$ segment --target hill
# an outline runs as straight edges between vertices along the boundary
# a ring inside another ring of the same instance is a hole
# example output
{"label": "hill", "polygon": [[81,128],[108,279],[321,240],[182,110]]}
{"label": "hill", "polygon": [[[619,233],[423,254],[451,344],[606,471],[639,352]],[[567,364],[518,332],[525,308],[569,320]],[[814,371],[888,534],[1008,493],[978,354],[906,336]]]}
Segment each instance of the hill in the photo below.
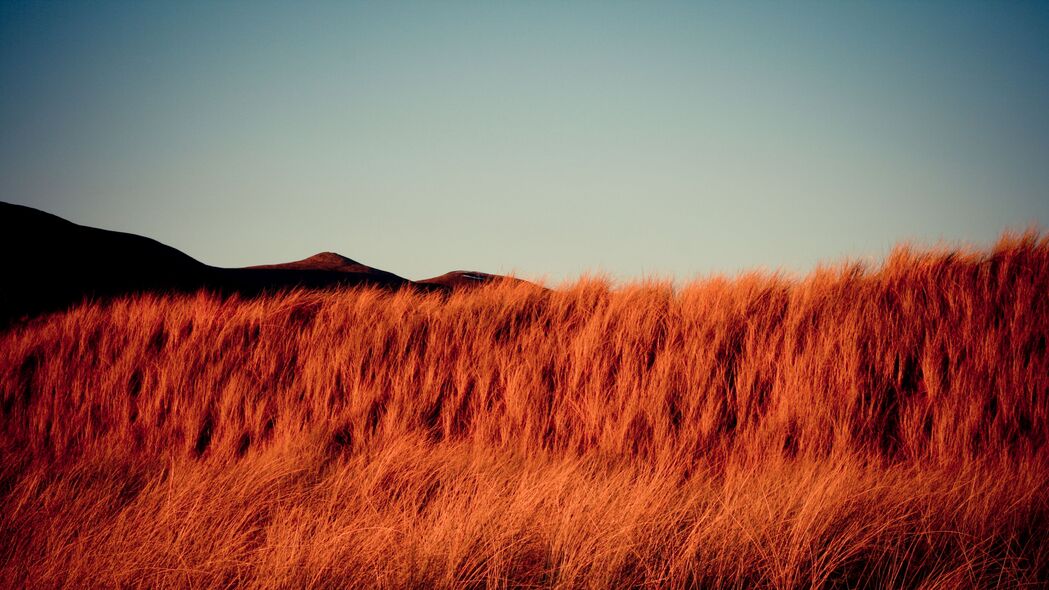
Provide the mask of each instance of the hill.
{"label": "hill", "polygon": [[[471,282],[437,279],[414,282],[391,273],[366,266],[338,254],[325,252],[297,262],[236,268],[219,268],[202,263],[176,249],[146,237],[78,225],[30,207],[0,202],[0,271],[4,279],[0,286],[0,323],[66,307],[86,299],[104,299],[135,293],[189,293],[203,289],[218,294],[251,297],[293,288],[322,289],[367,285],[396,290],[406,288],[427,292],[434,291],[448,292],[455,287],[469,286]],[[490,280],[500,277],[483,273],[472,273]]]}

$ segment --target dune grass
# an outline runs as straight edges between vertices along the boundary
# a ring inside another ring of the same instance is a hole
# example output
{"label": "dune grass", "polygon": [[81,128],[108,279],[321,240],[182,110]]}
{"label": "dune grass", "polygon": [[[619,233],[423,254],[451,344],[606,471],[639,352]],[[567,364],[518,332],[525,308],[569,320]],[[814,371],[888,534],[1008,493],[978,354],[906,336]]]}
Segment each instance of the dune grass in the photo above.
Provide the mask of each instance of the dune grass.
{"label": "dune grass", "polygon": [[867,587],[934,588],[1042,587],[1049,583],[1049,353],[1049,238],[1030,233],[1005,237],[990,251],[898,249],[877,269],[846,263],[795,280],[767,274],[702,279],[680,289],[659,281],[615,287],[592,277],[549,292],[524,284],[500,284],[443,295],[361,289],[288,292],[255,299],[142,295],[82,305],[10,328],[0,335],[0,583],[9,587],[647,587],[752,588]]}

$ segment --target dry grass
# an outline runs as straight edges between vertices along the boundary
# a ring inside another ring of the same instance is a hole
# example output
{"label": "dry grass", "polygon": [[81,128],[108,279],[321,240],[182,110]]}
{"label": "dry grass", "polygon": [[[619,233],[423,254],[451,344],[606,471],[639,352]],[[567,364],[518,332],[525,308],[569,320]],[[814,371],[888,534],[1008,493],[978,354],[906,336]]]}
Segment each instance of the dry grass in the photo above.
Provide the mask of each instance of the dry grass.
{"label": "dry grass", "polygon": [[0,333],[0,454],[0,584],[11,587],[612,587],[793,588],[826,587],[981,588],[1049,585],[1049,354],[1049,239],[1030,233],[1005,238],[990,252],[898,250],[877,270],[848,265],[817,271],[799,282],[765,274],[699,281],[680,290],[656,281],[613,289],[603,280],[585,279],[552,293],[520,285],[493,286],[447,296],[366,289],[288,293],[250,300],[198,296],[143,296],[80,306]]}

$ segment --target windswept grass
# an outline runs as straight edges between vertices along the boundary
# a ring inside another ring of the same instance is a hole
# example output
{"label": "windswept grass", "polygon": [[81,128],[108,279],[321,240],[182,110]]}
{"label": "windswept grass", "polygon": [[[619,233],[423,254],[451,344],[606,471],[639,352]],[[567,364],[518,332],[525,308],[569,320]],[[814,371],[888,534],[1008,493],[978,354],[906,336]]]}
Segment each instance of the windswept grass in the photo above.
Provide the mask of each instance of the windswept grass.
{"label": "windswept grass", "polygon": [[584,279],[555,292],[508,283],[442,296],[365,289],[287,293],[249,300],[211,296],[142,296],[79,306],[0,333],[0,582],[11,587],[609,587],[794,588],[825,587],[983,588],[1049,585],[1049,452],[1049,239],[1030,233],[1005,238],[990,252],[898,250],[876,270],[852,264],[816,271],[801,281],[759,274],[701,280],[677,291],[668,283],[644,282],[613,289],[604,280]]}

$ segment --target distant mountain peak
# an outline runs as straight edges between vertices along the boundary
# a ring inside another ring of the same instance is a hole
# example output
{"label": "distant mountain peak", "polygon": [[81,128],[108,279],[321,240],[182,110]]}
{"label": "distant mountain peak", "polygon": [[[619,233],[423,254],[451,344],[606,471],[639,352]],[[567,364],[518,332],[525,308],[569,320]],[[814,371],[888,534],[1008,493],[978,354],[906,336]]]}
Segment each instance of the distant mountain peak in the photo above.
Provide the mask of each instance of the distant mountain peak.
{"label": "distant mountain peak", "polygon": [[516,278],[475,271],[458,270],[449,272],[439,276],[419,281],[416,283],[423,284],[436,285],[449,288],[468,287],[485,284],[493,282],[526,282]]}
{"label": "distant mountain peak", "polygon": [[237,268],[224,268],[207,265],[171,247],[147,237],[79,225],[31,207],[0,202],[0,295],[0,329],[8,322],[73,305],[87,297],[106,298],[144,292],[165,293],[182,293],[202,290],[251,296],[292,288],[315,289],[365,285],[390,289],[411,288],[425,292],[449,292],[455,288],[484,284],[496,280],[517,280],[471,271],[456,271],[424,281],[411,281],[389,272],[370,267],[334,252],[321,252],[299,261]]}
{"label": "distant mountain peak", "polygon": [[279,264],[261,265],[253,268],[283,269],[290,270],[308,270],[350,272],[382,272],[362,264],[354,260],[334,252],[327,251],[319,253],[297,261]]}
{"label": "distant mountain peak", "polygon": [[302,263],[309,263],[318,266],[328,266],[337,267],[349,265],[358,265],[359,263],[349,258],[334,252],[327,251],[321,252],[300,261]]}

